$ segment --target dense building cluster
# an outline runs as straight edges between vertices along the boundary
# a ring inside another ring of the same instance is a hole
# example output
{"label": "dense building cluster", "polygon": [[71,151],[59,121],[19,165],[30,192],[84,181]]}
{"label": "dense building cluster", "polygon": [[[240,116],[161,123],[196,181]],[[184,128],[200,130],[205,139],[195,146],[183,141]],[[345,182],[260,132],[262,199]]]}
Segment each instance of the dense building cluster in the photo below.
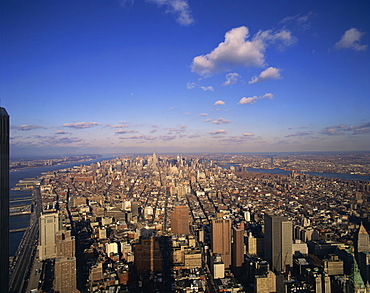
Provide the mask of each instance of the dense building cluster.
{"label": "dense building cluster", "polygon": [[51,277],[38,273],[40,292],[53,288],[57,292],[180,292],[319,292],[370,293],[370,242],[368,233],[370,214],[370,183],[365,181],[351,181],[307,175],[293,172],[288,176],[246,172],[247,165],[209,157],[185,156],[153,156],[127,156],[92,164],[48,173],[43,176],[40,188],[43,210],[40,220],[40,236],[36,262],[42,263],[45,270],[55,272]]}

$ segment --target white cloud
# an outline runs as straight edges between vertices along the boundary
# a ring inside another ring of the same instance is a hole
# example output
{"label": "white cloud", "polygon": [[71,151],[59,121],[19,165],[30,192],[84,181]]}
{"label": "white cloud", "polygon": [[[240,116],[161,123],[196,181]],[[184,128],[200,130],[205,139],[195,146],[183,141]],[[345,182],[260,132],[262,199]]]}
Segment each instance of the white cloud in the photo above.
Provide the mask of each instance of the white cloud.
{"label": "white cloud", "polygon": [[239,105],[244,104],[254,104],[255,102],[258,98],[257,96],[253,96],[255,97],[250,97],[246,98],[246,97],[241,98],[239,102],[238,103]]}
{"label": "white cloud", "polygon": [[115,131],[116,134],[120,134],[133,133],[138,133],[138,131],[132,130],[119,129]]}
{"label": "white cloud", "polygon": [[66,127],[78,129],[91,128],[91,127],[100,125],[102,125],[96,122],[77,122],[75,123],[66,123],[62,125],[62,127]]}
{"label": "white cloud", "polygon": [[156,138],[156,137],[145,135],[132,135],[128,137],[120,137],[120,139],[124,139],[139,140],[155,140]]}
{"label": "white cloud", "polygon": [[282,78],[280,74],[280,69],[272,67],[270,67],[263,71],[262,71],[258,77],[256,76],[252,78],[249,82],[249,84],[257,83],[258,82],[265,81],[271,79],[278,79]]}
{"label": "white cloud", "polygon": [[189,25],[191,24],[195,21],[192,17],[189,5],[187,0],[147,0],[147,1],[155,3],[159,6],[165,6],[166,10],[166,13],[174,14],[176,16],[176,20],[179,24],[184,25]]}
{"label": "white cloud", "polygon": [[231,123],[229,122],[231,121],[223,118],[219,118],[219,119],[212,121],[212,123],[217,124]]}
{"label": "white cloud", "polygon": [[296,41],[296,38],[292,36],[291,32],[287,30],[283,29],[285,30],[276,31],[268,30],[264,31],[260,31],[255,35],[254,40],[262,39],[265,43],[277,44],[280,49],[293,45]]}
{"label": "white cloud", "polygon": [[226,81],[222,84],[225,86],[235,84],[237,81],[241,76],[237,73],[228,73],[226,76]]}
{"label": "white cloud", "polygon": [[226,134],[227,132],[227,131],[223,129],[221,129],[214,131],[208,133],[212,135],[222,134]]}
{"label": "white cloud", "polygon": [[204,122],[211,122],[213,120],[211,119],[208,119],[204,120]]}
{"label": "white cloud", "polygon": [[251,137],[249,136],[254,136],[254,134],[246,133],[241,134],[244,136]]}
{"label": "white cloud", "polygon": [[133,5],[134,1],[135,0],[119,0],[119,2],[122,7],[131,6]]}
{"label": "white cloud", "polygon": [[280,23],[284,23],[285,24],[287,23],[292,24],[292,23],[297,25],[300,29],[306,30],[310,29],[311,25],[310,18],[315,15],[314,14],[313,12],[309,12],[309,13],[305,15],[297,14],[293,16],[287,17],[280,21]]}
{"label": "white cloud", "polygon": [[54,134],[62,135],[63,134],[69,134],[71,133],[61,130],[57,130],[59,131],[54,132]]}
{"label": "white cloud", "polygon": [[126,128],[130,126],[127,124],[116,124],[112,126],[109,127],[112,128]]}
{"label": "white cloud", "polygon": [[176,135],[163,135],[159,137],[161,140],[167,141],[176,139]]}
{"label": "white cloud", "polygon": [[204,113],[203,113],[198,116],[208,116],[210,114]]}
{"label": "white cloud", "polygon": [[292,134],[287,135],[284,137],[299,137],[312,135],[313,133],[312,131],[308,131],[306,132],[299,132]]}
{"label": "white cloud", "polygon": [[246,104],[253,104],[255,103],[257,99],[273,99],[273,94],[269,93],[264,94],[266,95],[260,96],[247,97],[243,97],[238,103],[239,105]]}
{"label": "white cloud", "polygon": [[192,89],[196,87],[198,85],[196,83],[192,82],[188,82],[187,85],[187,89]]}
{"label": "white cloud", "polygon": [[206,86],[208,87],[202,86],[200,88],[205,91],[210,90],[210,91],[214,91],[214,88],[211,86]]}
{"label": "white cloud", "polygon": [[232,68],[241,66],[248,67],[254,67],[263,66],[265,62],[265,57],[264,53],[267,45],[270,43],[275,43],[282,47],[290,45],[294,43],[294,39],[289,31],[285,30],[277,31],[268,30],[259,32],[250,40],[247,39],[250,37],[248,28],[244,26],[240,26],[229,31],[225,34],[225,40],[219,44],[216,48],[209,53],[205,55],[196,56],[193,60],[192,67],[192,71],[201,75],[212,74],[218,72],[230,70]]}
{"label": "white cloud", "polygon": [[226,103],[224,101],[220,100],[216,101],[214,104],[215,106],[219,105],[223,105]]}
{"label": "white cloud", "polygon": [[266,93],[266,94],[260,97],[260,99],[273,99],[273,94],[269,93]]}
{"label": "white cloud", "polygon": [[37,125],[22,125],[18,126],[13,126],[10,128],[22,131],[27,131],[35,129],[46,129],[45,127]]}
{"label": "white cloud", "polygon": [[229,70],[229,67],[242,65],[245,66],[260,66],[264,64],[264,55],[263,53],[265,49],[264,43],[260,40],[252,41],[248,41],[249,33],[248,28],[243,26],[236,28],[229,31],[225,34],[225,41],[221,43],[210,53],[193,58],[192,71],[202,75],[207,74],[211,74],[216,72]]}
{"label": "white cloud", "polygon": [[370,133],[370,121],[366,123],[358,126],[347,126],[343,124],[332,126],[327,127],[320,132],[321,134],[328,135],[344,135],[347,133],[354,135],[365,134]]}
{"label": "white cloud", "polygon": [[342,36],[339,42],[336,43],[335,46],[336,49],[352,49],[358,51],[363,51],[367,49],[367,45],[361,45],[360,42],[361,37],[366,33],[361,32],[357,29],[356,28],[352,28],[345,31],[345,32]]}

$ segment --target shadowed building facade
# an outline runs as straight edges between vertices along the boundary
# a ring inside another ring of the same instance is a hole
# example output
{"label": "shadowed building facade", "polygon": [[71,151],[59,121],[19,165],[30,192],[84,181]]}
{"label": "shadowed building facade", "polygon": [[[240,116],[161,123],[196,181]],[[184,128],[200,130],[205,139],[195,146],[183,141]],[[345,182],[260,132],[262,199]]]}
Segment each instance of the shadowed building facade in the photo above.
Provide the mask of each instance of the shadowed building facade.
{"label": "shadowed building facade", "polygon": [[292,222],[288,221],[287,217],[271,215],[266,212],[264,217],[265,221],[265,229],[264,248],[265,258],[270,264],[272,271],[277,272],[283,272],[286,270],[286,266],[292,266],[293,261],[292,256]]}
{"label": "shadowed building facade", "polygon": [[232,254],[232,264],[234,268],[242,267],[244,260],[244,225],[241,227],[233,227],[233,233]]}
{"label": "shadowed building facade", "polygon": [[162,257],[160,247],[158,240],[153,237],[147,238],[141,238],[139,243],[135,244],[134,249],[134,265],[137,271],[137,275],[148,274],[151,272],[162,272]]}
{"label": "shadowed building facade", "polygon": [[0,126],[1,130],[0,145],[0,192],[0,258],[0,287],[2,292],[8,292],[9,274],[9,116],[4,108],[0,107]]}

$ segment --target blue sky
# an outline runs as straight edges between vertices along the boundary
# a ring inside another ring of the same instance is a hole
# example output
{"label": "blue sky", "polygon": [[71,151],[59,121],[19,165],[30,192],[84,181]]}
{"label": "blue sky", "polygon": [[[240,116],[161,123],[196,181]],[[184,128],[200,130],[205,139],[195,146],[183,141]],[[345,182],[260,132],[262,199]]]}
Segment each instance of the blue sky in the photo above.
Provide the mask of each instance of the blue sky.
{"label": "blue sky", "polygon": [[1,15],[0,88],[1,106],[6,108],[11,117],[11,151],[13,155],[82,154],[86,153],[219,152],[341,151],[370,151],[370,3],[366,1],[326,1],[160,0],[110,0],[50,1],[2,0],[0,4]]}

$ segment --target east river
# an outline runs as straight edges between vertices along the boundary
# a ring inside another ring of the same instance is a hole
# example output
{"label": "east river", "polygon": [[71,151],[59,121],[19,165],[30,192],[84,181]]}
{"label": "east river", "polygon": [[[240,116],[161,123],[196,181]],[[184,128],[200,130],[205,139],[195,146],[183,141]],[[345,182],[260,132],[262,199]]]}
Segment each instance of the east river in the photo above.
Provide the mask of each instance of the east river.
{"label": "east river", "polygon": [[[111,157],[107,158],[101,158],[83,162],[70,163],[61,165],[24,169],[17,171],[10,171],[10,188],[12,188],[21,180],[25,178],[35,178],[39,177],[46,172],[69,168],[82,165],[89,165],[101,161],[111,159]],[[370,176],[365,176],[350,174],[329,173],[307,172],[306,174],[313,176],[320,176],[328,178],[336,178],[346,180],[353,180],[370,181]],[[10,230],[19,229],[27,227],[29,220],[29,215],[23,215],[19,216],[14,216],[10,217]],[[15,256],[14,255],[23,236],[24,232],[12,232],[10,235],[10,248],[9,250],[10,256]],[[269,173],[273,174],[288,175],[292,172],[277,168],[273,169],[265,169],[247,168],[247,172]],[[24,197],[30,197],[32,193],[28,192],[15,191],[11,190],[10,191],[11,200]],[[21,203],[27,203],[26,201]]]}

